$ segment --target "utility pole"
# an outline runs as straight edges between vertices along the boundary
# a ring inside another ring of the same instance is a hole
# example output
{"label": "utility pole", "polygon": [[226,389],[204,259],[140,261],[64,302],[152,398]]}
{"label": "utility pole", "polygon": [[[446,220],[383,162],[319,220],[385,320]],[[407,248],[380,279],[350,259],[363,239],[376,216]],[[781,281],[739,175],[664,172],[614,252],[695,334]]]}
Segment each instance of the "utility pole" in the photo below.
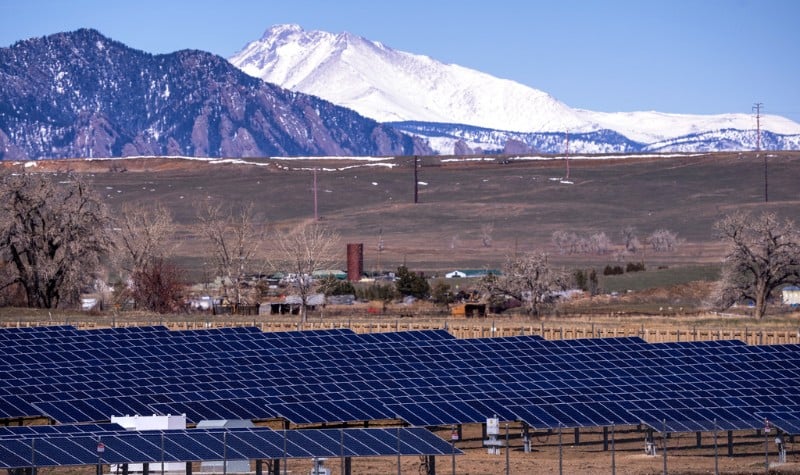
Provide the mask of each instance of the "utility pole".
{"label": "utility pole", "polygon": [[318,220],[318,207],[317,184],[317,169],[318,168],[314,167],[313,172],[314,172],[313,177],[313,183],[314,217],[314,221],[317,222]]}
{"label": "utility pole", "polygon": [[[756,145],[757,157],[761,150],[761,133],[760,128],[761,108],[763,107],[763,103],[754,103],[753,109],[756,115],[757,133],[757,147]],[[765,203],[768,202],[768,179],[767,154],[764,154],[764,191]]]}
{"label": "utility pole", "polygon": [[569,132],[567,129],[566,134],[566,157],[565,155],[566,163],[566,175],[565,180],[569,180],[570,171],[569,164]]}
{"label": "utility pole", "polygon": [[415,155],[414,158],[414,203],[417,204],[418,202],[418,156]]}

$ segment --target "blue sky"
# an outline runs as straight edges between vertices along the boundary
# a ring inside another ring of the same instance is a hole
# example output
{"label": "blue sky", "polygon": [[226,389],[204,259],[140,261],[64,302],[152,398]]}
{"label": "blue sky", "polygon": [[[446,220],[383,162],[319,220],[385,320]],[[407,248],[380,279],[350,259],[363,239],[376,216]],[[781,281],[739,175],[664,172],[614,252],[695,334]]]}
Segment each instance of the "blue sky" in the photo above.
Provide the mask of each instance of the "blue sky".
{"label": "blue sky", "polygon": [[543,90],[572,107],[607,112],[645,110],[702,114],[736,112],[751,113],[753,104],[761,101],[764,113],[782,115],[800,122],[800,26],[800,1],[794,0],[474,0],[411,0],[399,1],[365,0],[218,0],[0,0],[0,47],[9,46],[18,40],[88,27],[135,48],[154,53],[166,53],[188,48],[204,50],[228,57],[276,23],[295,23],[307,30],[348,31],[397,49],[465,66]]}

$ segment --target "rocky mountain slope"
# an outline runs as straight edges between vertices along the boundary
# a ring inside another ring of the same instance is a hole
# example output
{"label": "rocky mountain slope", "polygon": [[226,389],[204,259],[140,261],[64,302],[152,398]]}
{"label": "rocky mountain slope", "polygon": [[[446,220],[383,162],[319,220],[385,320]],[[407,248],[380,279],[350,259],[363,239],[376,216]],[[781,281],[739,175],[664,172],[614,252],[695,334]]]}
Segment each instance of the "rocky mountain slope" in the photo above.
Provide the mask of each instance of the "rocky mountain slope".
{"label": "rocky mountain slope", "polygon": [[425,143],[350,110],[312,96],[287,90],[244,74],[221,57],[200,51],[186,50],[164,55],[153,55],[132,49],[93,30],[82,30],[26,40],[0,50],[0,159],[21,159],[171,155],[218,157],[397,155],[431,153]]}

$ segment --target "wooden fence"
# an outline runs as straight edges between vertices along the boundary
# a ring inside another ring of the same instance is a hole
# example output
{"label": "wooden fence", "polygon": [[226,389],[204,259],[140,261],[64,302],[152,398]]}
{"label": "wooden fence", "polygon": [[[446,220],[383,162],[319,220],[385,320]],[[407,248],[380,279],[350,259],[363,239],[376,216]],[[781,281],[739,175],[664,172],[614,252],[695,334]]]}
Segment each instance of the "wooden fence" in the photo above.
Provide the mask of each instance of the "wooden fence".
{"label": "wooden fence", "polygon": [[736,339],[751,344],[800,344],[800,329],[774,329],[753,327],[737,328],[706,328],[673,326],[669,327],[649,328],[645,326],[563,325],[548,323],[515,324],[484,321],[478,322],[453,321],[445,319],[413,322],[398,319],[390,322],[354,322],[346,320],[316,321],[301,323],[297,321],[210,320],[162,321],[78,321],[68,320],[63,322],[11,321],[0,322],[0,327],[26,327],[63,324],[83,329],[156,325],[163,325],[173,330],[254,326],[266,332],[347,328],[357,333],[371,333],[397,331],[445,329],[458,338],[504,337],[522,335],[537,335],[549,340],[585,338],[640,337],[649,342],[699,341]]}

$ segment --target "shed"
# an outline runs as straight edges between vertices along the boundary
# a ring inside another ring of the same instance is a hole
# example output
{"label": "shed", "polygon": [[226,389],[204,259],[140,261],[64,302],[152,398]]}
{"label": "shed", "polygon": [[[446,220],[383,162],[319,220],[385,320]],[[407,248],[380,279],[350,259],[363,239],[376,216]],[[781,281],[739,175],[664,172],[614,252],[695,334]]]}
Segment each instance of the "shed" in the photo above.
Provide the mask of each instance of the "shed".
{"label": "shed", "polygon": [[[227,460],[223,466],[223,460],[215,461],[205,461],[201,462],[200,473],[250,473],[250,461],[246,459],[241,460]],[[251,420],[239,419],[232,419],[230,420],[206,420],[198,422],[196,428],[213,429],[251,428],[255,427]]]}
{"label": "shed", "polygon": [[784,305],[796,306],[800,305],[800,287],[796,286],[787,286],[782,289],[782,301]]}
{"label": "shed", "polygon": [[477,302],[466,302],[464,303],[455,304],[451,306],[451,316],[456,318],[477,317],[486,317],[486,304]]}
{"label": "shed", "polygon": [[[298,314],[302,303],[302,298],[298,295],[288,295],[278,299],[260,303],[258,315],[282,314]],[[321,293],[307,295],[306,306],[311,310],[326,303],[326,299],[325,295]]]}

